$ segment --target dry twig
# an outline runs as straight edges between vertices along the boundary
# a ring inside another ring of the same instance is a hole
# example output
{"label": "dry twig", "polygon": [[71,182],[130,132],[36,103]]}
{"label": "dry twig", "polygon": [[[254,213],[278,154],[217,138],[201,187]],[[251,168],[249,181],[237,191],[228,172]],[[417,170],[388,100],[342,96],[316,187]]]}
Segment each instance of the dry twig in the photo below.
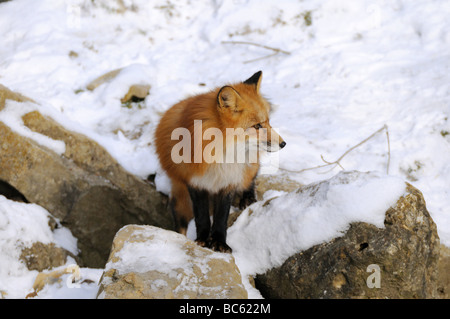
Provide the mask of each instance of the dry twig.
{"label": "dry twig", "polygon": [[240,44],[251,45],[263,48],[274,51],[274,53],[269,55],[254,59],[242,62],[245,63],[249,63],[264,59],[269,58],[278,54],[281,53],[288,55],[290,54],[290,52],[276,48],[251,42],[241,41],[223,41],[220,43],[225,44]]}
{"label": "dry twig", "polygon": [[301,173],[305,171],[321,168],[325,167],[332,166],[330,170],[324,173],[326,173],[332,170],[337,166],[344,170],[344,168],[341,164],[340,161],[353,150],[365,143],[379,133],[385,130],[387,139],[388,153],[387,169],[387,174],[389,174],[390,158],[390,143],[388,127],[386,124],[384,126],[373,133],[368,137],[350,148],[340,156],[337,160],[330,162],[325,160],[322,154],[321,157],[322,161],[326,163],[325,164],[300,170],[292,170],[281,168],[283,170],[290,172],[297,173]]}

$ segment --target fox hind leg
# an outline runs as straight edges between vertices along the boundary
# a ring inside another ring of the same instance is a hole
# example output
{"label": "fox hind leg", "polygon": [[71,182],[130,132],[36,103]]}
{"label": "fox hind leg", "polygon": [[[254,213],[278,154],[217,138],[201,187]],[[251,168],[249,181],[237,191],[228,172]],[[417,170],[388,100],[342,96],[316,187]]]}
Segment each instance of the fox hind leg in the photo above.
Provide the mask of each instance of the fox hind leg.
{"label": "fox hind leg", "polygon": [[254,178],[251,183],[249,187],[244,191],[243,192],[241,198],[239,202],[239,209],[243,210],[244,209],[248,206],[257,201],[256,199],[255,186],[255,178]]}
{"label": "fox hind leg", "polygon": [[173,215],[175,226],[176,231],[182,234],[186,235],[187,227],[190,220],[194,217],[193,213],[192,204],[188,190],[187,186],[183,183],[177,182],[172,181],[172,192],[170,201],[170,205],[171,211]]}

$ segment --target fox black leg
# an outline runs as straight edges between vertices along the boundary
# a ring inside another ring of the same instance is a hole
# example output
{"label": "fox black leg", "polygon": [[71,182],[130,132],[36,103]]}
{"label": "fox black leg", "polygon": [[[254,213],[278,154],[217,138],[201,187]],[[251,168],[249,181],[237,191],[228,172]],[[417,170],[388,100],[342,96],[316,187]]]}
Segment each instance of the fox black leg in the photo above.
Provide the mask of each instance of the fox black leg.
{"label": "fox black leg", "polygon": [[207,246],[207,244],[210,232],[209,202],[208,192],[204,190],[199,190],[195,188],[189,187],[188,189],[193,205],[193,209],[195,220],[197,236],[196,242],[201,246]]}
{"label": "fox black leg", "polygon": [[211,242],[209,243],[209,247],[216,251],[231,253],[232,249],[226,244],[227,227],[227,223],[231,204],[234,194],[233,192],[221,191],[218,194],[214,195],[214,209],[213,222],[211,236]]}
{"label": "fox black leg", "polygon": [[256,202],[255,187],[255,183],[256,175],[255,178],[253,178],[252,182],[249,188],[244,191],[240,200],[239,205],[239,209],[243,210],[244,209],[248,206],[255,202]]}

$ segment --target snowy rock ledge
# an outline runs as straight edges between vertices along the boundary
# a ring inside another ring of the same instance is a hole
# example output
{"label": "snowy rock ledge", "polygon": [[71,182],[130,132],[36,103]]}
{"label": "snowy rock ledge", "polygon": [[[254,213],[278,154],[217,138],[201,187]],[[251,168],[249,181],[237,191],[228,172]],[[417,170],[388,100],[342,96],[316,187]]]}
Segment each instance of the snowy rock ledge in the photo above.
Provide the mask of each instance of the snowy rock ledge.
{"label": "snowy rock ledge", "polygon": [[[354,171],[340,173],[331,179],[305,186],[291,192],[270,190],[263,199],[245,209],[229,229],[227,242],[233,249],[233,254],[222,254],[200,247],[182,235],[152,226],[129,225],[121,229],[115,237],[110,256],[100,283],[98,298],[248,298],[272,298],[436,298],[439,244],[436,227],[428,212],[421,192],[400,179],[372,172],[364,173]],[[255,277],[256,289],[247,281],[248,277]]]}
{"label": "snowy rock ledge", "polygon": [[128,225],[122,228],[117,234],[113,242],[113,247],[100,284],[98,298],[113,299],[134,299],[139,298],[162,299],[185,298],[192,299],[215,298],[228,298],[232,299],[241,298],[247,298],[247,292],[242,284],[240,274],[231,255],[219,253],[201,247],[181,234],[151,226]]}
{"label": "snowy rock ledge", "polygon": [[245,210],[229,230],[229,242],[238,266],[244,275],[256,275],[256,286],[265,298],[434,298],[436,293],[437,267],[439,255],[439,239],[435,225],[426,208],[424,199],[420,191],[400,179],[374,173],[342,172],[331,179],[309,185],[290,193],[280,193],[276,196],[254,204]]}

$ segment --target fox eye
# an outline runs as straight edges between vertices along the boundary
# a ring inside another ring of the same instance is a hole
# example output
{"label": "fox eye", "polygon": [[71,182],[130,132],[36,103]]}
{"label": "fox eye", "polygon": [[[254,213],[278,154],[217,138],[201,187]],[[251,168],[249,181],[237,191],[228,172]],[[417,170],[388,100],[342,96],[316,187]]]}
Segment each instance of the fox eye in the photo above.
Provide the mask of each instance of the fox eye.
{"label": "fox eye", "polygon": [[255,129],[258,129],[262,128],[262,125],[259,123],[253,126]]}

